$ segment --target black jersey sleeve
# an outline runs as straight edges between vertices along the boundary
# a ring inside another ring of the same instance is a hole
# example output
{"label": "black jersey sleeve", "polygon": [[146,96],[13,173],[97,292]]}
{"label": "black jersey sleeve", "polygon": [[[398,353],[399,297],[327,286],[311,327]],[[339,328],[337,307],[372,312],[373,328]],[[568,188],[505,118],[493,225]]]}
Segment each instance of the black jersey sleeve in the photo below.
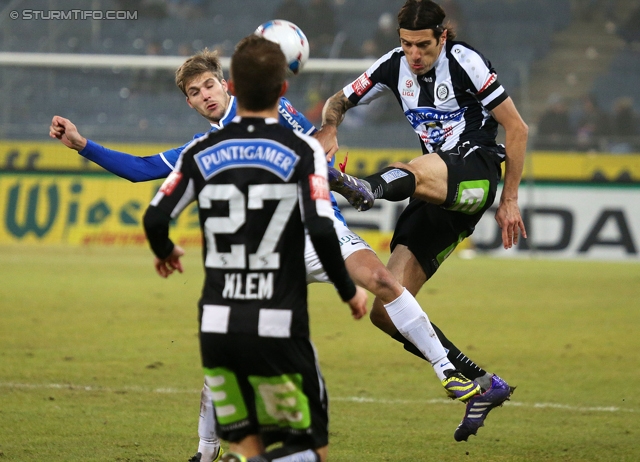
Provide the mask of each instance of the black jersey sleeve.
{"label": "black jersey sleeve", "polygon": [[188,204],[195,200],[194,182],[190,174],[190,164],[182,162],[185,157],[181,156],[176,164],[177,170],[169,175],[151,202],[144,215],[143,224],[151,249],[158,258],[163,259],[169,255],[175,246],[169,237],[169,224],[172,218],[177,217]]}
{"label": "black jersey sleeve", "polygon": [[156,207],[150,206],[146,211],[143,220],[144,229],[151,248],[153,252],[158,258],[163,259],[169,256],[173,250],[174,245],[169,236],[169,225],[171,217]]}
{"label": "black jersey sleeve", "polygon": [[346,301],[351,299],[356,293],[356,288],[346,269],[332,219],[334,212],[330,199],[329,187],[327,178],[328,172],[325,154],[320,144],[315,139],[295,133],[307,142],[313,153],[313,157],[307,157],[309,164],[301,169],[301,175],[298,183],[302,213],[307,231],[324,269],[336,288],[342,300]]}

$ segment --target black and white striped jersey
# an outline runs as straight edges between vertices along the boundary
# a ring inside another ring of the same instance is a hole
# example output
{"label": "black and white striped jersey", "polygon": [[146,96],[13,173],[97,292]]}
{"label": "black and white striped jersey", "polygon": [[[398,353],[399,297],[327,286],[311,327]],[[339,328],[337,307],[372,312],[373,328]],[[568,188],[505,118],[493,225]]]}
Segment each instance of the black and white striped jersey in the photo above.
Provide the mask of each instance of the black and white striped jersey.
{"label": "black and white striped jersey", "polygon": [[[330,253],[322,262],[341,295],[351,298],[356,290],[346,272],[331,219],[334,212],[330,201],[325,154],[317,140],[281,126],[275,119],[247,118],[236,117],[225,129],[205,134],[186,147],[178,160],[175,171],[169,176],[152,201],[145,217],[145,230],[154,251],[161,259],[163,246],[168,243],[168,220],[176,217],[193,201],[198,200],[199,219],[203,234],[203,255],[206,277],[200,304],[202,310],[201,331],[205,333],[243,333],[269,337],[308,336],[307,291],[304,252],[305,242],[304,223],[310,228],[309,234],[312,239],[323,229],[329,242],[321,242],[322,250],[316,246],[318,255]],[[151,213],[166,218],[167,232],[157,237],[146,216]]]}
{"label": "black and white striped jersey", "polygon": [[[497,147],[496,142],[498,124],[489,112],[509,97],[498,81],[496,73],[489,61],[464,42],[447,41],[431,70],[422,76],[413,74],[400,46],[380,58],[363,74],[343,89],[345,96],[354,104],[366,104],[390,89],[401,105],[407,119],[421,140],[423,152],[448,151],[468,140],[489,148]],[[504,151],[501,146],[498,151],[504,158]]]}

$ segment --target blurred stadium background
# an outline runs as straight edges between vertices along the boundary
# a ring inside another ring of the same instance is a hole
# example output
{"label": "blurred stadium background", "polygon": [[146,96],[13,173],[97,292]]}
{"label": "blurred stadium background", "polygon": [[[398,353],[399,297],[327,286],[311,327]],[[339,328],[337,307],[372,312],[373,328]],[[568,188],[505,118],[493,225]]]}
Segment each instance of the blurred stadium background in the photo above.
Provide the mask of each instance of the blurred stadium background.
{"label": "blurred stadium background", "polygon": [[[278,17],[296,22],[310,37],[312,60],[300,76],[292,79],[288,99],[317,124],[324,101],[367,68],[371,62],[396,44],[395,16],[403,0],[245,0],[232,2],[225,0],[67,0],[1,0],[0,5],[0,143],[0,244],[17,243],[121,244],[144,245],[139,220],[158,183],[134,185],[108,175],[47,135],[53,114],[70,118],[85,137],[122,151],[146,156],[184,143],[207,128],[206,121],[188,107],[173,81],[173,71],[185,58],[206,46],[230,57],[234,44],[264,21]],[[638,260],[640,233],[640,1],[635,0],[441,0],[461,40],[470,42],[491,61],[531,130],[529,151],[520,200],[531,237],[508,255],[536,254],[553,257]],[[407,160],[418,154],[418,142],[392,98],[384,98],[374,104],[350,111],[339,133],[343,153],[349,151],[349,171],[362,176],[393,160]],[[345,210],[353,228],[377,230],[366,237],[384,249],[402,204],[383,203],[364,215]],[[472,240],[476,250],[502,255],[492,214],[485,216]],[[189,215],[175,227],[183,243],[200,242],[194,217]],[[117,11],[119,20],[98,20],[72,11]],[[55,19],[58,11],[74,13],[74,19]]]}

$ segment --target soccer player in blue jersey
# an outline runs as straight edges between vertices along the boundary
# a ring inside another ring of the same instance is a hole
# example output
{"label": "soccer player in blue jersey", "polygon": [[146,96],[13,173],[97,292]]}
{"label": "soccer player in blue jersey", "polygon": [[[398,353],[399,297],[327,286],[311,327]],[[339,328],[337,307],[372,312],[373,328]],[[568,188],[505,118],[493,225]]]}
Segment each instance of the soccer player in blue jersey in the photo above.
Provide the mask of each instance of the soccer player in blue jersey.
{"label": "soccer player in blue jersey", "polygon": [[[441,331],[431,324],[415,299],[393,276],[367,244],[347,227],[332,196],[335,214],[334,225],[341,244],[342,254],[348,269],[355,282],[377,296],[384,304],[383,311],[389,315],[377,315],[382,320],[375,323],[380,329],[398,340],[409,342],[428,359],[449,395],[464,402],[479,392],[480,388],[478,384],[467,379],[457,371],[468,359],[463,355],[448,356],[441,342],[447,339]],[[120,177],[136,182],[164,178],[171,173],[180,154],[192,141],[182,146],[146,157],[139,157],[109,149],[83,137],[71,121],[60,116],[54,116],[50,128],[50,136],[59,140],[69,148],[77,150],[81,155]],[[176,72],[176,83],[185,95],[188,104],[211,123],[211,131],[216,131],[226,126],[236,116],[236,99],[227,93],[227,86],[218,57],[214,54],[205,50],[186,61]],[[213,424],[213,411],[209,388],[205,385],[202,392],[199,428],[200,441],[197,455],[192,460],[212,461],[220,451]],[[281,97],[278,109],[281,124],[292,129],[305,133],[315,133],[315,127],[285,99]],[[330,282],[312,245],[307,241],[305,258],[308,282]]]}
{"label": "soccer player in blue jersey", "polygon": [[[520,233],[527,236],[518,205],[518,188],[522,174],[528,129],[488,60],[476,50],[465,43],[455,41],[455,32],[444,23],[445,11],[432,0],[407,0],[398,15],[399,46],[378,59],[367,71],[328,100],[324,106],[322,128],[316,135],[328,154],[337,152],[337,128],[350,108],[370,102],[386,92],[393,94],[419,138],[423,155],[407,163],[396,163],[362,180],[347,175],[334,169],[330,171],[333,190],[341,193],[359,210],[370,209],[375,199],[398,201],[413,197],[396,224],[388,267],[397,279],[415,295],[460,242],[471,234],[483,214],[493,203],[501,173],[501,162],[505,162],[504,186],[496,213],[496,220],[501,228],[504,247],[509,248],[516,244]],[[454,434],[456,441],[465,441],[482,426],[489,412],[509,398],[513,390],[505,381],[469,361],[459,367],[464,375],[479,382],[485,392],[468,399],[464,418]],[[385,313],[381,306],[384,302],[376,299],[370,315],[375,324]],[[506,147],[496,143],[498,124],[506,130]],[[444,338],[440,337],[450,356],[461,353]],[[405,341],[405,348],[419,355],[410,343]]]}

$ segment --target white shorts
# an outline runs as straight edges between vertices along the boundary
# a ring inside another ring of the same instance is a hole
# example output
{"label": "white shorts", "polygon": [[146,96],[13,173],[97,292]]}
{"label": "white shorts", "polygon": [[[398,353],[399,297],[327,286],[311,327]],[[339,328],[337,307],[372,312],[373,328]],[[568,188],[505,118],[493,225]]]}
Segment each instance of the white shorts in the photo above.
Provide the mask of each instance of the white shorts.
{"label": "white shorts", "polygon": [[[365,249],[373,252],[373,250],[362,238],[352,231],[340,220],[334,216],[333,219],[333,225],[340,243],[340,247],[343,259],[344,261],[352,254],[357,251]],[[307,283],[320,282],[331,283],[324,269],[307,233],[306,232],[305,253],[305,260],[307,275]]]}

